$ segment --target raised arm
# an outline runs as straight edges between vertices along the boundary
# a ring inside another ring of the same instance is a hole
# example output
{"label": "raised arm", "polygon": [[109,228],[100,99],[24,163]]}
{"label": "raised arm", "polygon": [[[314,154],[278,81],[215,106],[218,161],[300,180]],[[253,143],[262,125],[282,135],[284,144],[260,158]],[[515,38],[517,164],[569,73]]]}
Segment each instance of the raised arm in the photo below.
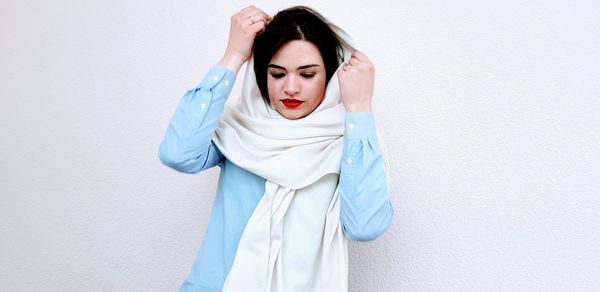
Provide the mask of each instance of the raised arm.
{"label": "raised arm", "polygon": [[228,42],[226,50],[218,65],[213,67],[198,86],[188,91],[181,99],[167,129],[164,137],[159,147],[159,159],[166,165],[178,171],[186,173],[196,173],[222,163],[224,157],[212,141],[213,135],[216,129],[226,101],[232,89],[237,73],[242,65],[247,61],[251,54],[255,36],[264,31],[266,23],[272,18],[261,10],[253,6],[248,6],[232,16]]}
{"label": "raised arm", "polygon": [[217,65],[212,68],[197,87],[190,90],[182,97],[174,114],[171,119],[159,148],[159,159],[166,165],[178,171],[186,173],[196,173],[200,171],[217,165],[223,161],[223,156],[212,141],[213,136],[224,108],[225,103],[235,81],[235,75],[232,71]]}
{"label": "raised arm", "polygon": [[390,198],[382,156],[378,148],[375,130],[375,124],[372,112],[372,103],[374,84],[374,67],[372,63],[364,53],[354,51],[342,70],[338,71],[341,99],[346,109],[343,158],[340,176],[341,212],[341,221],[344,234],[353,241],[367,241],[375,239],[382,235],[389,226],[393,216],[393,210]]}

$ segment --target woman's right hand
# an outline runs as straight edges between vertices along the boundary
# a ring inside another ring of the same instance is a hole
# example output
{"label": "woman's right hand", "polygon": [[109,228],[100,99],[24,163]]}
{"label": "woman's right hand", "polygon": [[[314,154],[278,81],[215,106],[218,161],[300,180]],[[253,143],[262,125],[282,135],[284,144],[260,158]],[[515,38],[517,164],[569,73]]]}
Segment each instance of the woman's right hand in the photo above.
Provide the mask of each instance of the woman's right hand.
{"label": "woman's right hand", "polygon": [[234,72],[237,73],[244,62],[248,60],[251,55],[255,37],[265,30],[267,22],[271,20],[270,16],[260,9],[254,6],[249,6],[232,15],[228,42],[225,54],[219,63],[220,65],[230,69]]}

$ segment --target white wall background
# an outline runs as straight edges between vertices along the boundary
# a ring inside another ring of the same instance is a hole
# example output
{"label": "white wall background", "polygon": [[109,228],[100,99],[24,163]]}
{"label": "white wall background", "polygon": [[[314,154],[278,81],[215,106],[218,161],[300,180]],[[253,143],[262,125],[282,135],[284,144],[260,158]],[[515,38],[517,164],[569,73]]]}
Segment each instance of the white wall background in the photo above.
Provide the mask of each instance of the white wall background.
{"label": "white wall background", "polygon": [[[276,1],[255,4],[271,13],[295,4],[308,4],[348,31],[377,66],[375,112],[393,167],[395,219],[391,228],[376,242],[351,244],[350,291],[600,291],[600,4],[596,1],[411,1],[373,2]],[[0,291],[175,291],[189,271],[207,225],[219,168],[196,175],[180,174],[160,164],[156,150],[181,95],[196,84],[224,52],[231,15],[251,2],[243,1],[50,1],[0,0],[0,239]]]}

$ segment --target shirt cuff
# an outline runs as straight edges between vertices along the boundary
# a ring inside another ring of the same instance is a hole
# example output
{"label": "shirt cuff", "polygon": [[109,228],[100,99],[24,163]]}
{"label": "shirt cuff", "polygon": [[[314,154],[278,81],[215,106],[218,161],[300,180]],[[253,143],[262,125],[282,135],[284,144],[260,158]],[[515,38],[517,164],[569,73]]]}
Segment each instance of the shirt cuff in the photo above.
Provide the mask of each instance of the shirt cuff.
{"label": "shirt cuff", "polygon": [[375,140],[376,138],[375,123],[373,114],[370,112],[347,112],[345,116],[345,136],[349,139],[371,139]]}
{"label": "shirt cuff", "polygon": [[226,68],[219,65],[214,65],[205,76],[201,82],[198,87],[209,89],[213,89],[213,88],[221,83],[224,87],[229,89],[230,91],[233,86],[236,78],[235,73],[229,69]]}

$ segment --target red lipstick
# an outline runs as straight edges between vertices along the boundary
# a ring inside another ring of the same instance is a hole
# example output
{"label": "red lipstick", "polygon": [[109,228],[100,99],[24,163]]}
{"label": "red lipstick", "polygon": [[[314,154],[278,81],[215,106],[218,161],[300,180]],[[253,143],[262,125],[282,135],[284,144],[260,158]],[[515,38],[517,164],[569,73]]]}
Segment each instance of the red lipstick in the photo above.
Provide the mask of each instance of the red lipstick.
{"label": "red lipstick", "polygon": [[289,98],[281,100],[284,105],[289,108],[295,108],[299,106],[303,103],[303,101],[291,98]]}

